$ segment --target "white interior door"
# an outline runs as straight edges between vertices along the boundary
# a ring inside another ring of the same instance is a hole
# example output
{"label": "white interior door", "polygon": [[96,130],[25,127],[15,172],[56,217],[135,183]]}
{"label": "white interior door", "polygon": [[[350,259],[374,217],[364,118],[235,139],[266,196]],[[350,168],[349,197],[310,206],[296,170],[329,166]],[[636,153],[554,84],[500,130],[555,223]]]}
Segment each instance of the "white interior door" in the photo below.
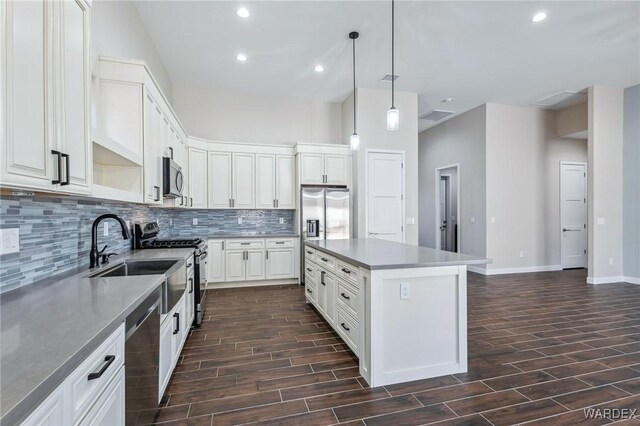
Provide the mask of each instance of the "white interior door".
{"label": "white interior door", "polygon": [[561,184],[560,188],[561,220],[561,255],[563,268],[583,268],[587,266],[587,209],[586,196],[587,192],[586,175],[586,165],[582,163],[561,163]]}
{"label": "white interior door", "polygon": [[448,189],[449,181],[447,177],[441,176],[440,180],[439,193],[440,224],[440,250],[448,250],[448,229],[447,220],[449,216],[448,211],[448,202],[449,204],[448,195]]}
{"label": "white interior door", "polygon": [[377,238],[400,242],[404,242],[404,203],[403,199],[404,183],[403,153],[395,153],[369,152],[367,158],[368,169],[367,182],[367,234],[369,238]]}

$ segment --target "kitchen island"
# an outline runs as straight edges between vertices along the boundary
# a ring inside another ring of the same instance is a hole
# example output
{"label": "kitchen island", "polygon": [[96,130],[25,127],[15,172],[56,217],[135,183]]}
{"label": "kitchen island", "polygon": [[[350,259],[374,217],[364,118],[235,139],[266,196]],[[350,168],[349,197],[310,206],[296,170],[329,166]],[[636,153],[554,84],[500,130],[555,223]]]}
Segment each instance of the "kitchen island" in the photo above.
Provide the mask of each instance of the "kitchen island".
{"label": "kitchen island", "polygon": [[467,265],[485,264],[490,261],[483,258],[376,239],[344,239],[340,240],[310,240],[305,243],[305,280],[307,300],[314,305],[358,357],[360,372],[370,386],[375,387],[467,371],[467,306],[466,301]]}

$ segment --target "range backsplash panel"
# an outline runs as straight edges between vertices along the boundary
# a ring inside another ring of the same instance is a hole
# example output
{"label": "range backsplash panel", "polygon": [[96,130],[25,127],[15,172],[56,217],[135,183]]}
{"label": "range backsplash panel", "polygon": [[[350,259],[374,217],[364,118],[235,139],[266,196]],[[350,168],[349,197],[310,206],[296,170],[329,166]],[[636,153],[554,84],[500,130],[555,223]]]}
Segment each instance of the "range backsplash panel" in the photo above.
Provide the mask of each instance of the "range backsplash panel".
{"label": "range backsplash panel", "polygon": [[[157,220],[160,226],[162,238],[189,237],[212,237],[219,233],[237,233],[258,231],[277,232],[293,232],[295,210],[189,210],[153,208],[143,205],[54,196],[36,196],[30,197],[0,196],[0,228],[19,228],[20,252],[0,255],[0,293],[83,266],[88,266],[91,241],[91,227],[95,218],[104,213],[114,213],[131,223]],[[112,220],[102,221],[98,229],[98,249],[108,245],[107,251],[121,253],[132,249],[132,240],[123,240],[119,224]],[[104,221],[109,223],[108,236],[104,236]],[[193,226],[194,217],[199,224]],[[238,224],[238,218],[242,218],[242,224]],[[279,224],[281,217],[284,223]]]}

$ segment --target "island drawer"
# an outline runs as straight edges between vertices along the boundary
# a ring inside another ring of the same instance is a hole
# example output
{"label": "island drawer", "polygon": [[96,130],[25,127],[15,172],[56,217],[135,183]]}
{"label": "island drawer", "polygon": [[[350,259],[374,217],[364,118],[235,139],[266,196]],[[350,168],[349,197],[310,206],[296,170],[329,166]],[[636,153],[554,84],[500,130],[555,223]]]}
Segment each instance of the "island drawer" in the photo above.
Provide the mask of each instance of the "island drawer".
{"label": "island drawer", "polygon": [[316,250],[307,246],[306,245],[304,249],[305,259],[310,260],[314,262],[316,261]]}
{"label": "island drawer", "polygon": [[316,251],[316,263],[326,270],[331,272],[335,272],[336,260],[333,256],[327,254],[321,251]]}
{"label": "island drawer", "polygon": [[359,329],[358,324],[346,311],[341,305],[338,305],[336,321],[336,328],[338,332],[345,341],[345,342],[353,351],[356,356],[358,355]]}
{"label": "island drawer", "polygon": [[307,299],[309,299],[314,305],[316,304],[317,296],[317,287],[313,281],[307,281],[305,284],[305,290]]}
{"label": "island drawer", "polygon": [[267,239],[266,242],[266,247],[269,248],[287,248],[294,247],[294,239],[288,238],[274,238],[272,239]]}
{"label": "island drawer", "polygon": [[230,250],[237,249],[242,249],[265,248],[265,239],[248,239],[244,240],[240,239],[232,239],[230,240],[226,240],[226,249]]}
{"label": "island drawer", "polygon": [[99,395],[124,364],[125,327],[123,322],[119,328],[115,331],[67,378],[74,423],[80,420],[85,415]]}
{"label": "island drawer", "polygon": [[341,280],[338,280],[338,289],[337,296],[338,304],[343,306],[347,312],[353,316],[354,318],[358,318],[357,312],[358,310],[358,292],[356,288],[349,284]]}
{"label": "island drawer", "polygon": [[314,279],[312,280],[316,281],[317,273],[317,265],[309,260],[310,259],[306,259],[305,264],[305,270],[304,272],[305,280],[309,278]]}
{"label": "island drawer", "polygon": [[353,284],[357,287],[358,283],[358,268],[354,267],[354,266],[340,260],[337,260],[336,265],[336,274],[340,277]]}

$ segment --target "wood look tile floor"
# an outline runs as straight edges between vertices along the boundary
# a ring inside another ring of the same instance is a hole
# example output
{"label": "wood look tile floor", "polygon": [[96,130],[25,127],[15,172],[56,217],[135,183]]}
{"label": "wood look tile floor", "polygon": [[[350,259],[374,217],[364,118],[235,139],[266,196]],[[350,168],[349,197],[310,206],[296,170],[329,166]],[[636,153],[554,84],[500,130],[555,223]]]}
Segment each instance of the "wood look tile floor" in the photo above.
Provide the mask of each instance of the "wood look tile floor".
{"label": "wood look tile floor", "polygon": [[[490,277],[469,274],[468,293],[469,371],[465,373],[370,389],[358,373],[357,360],[315,310],[305,303],[303,288],[296,286],[281,286],[210,290],[205,324],[189,336],[165,396],[158,423],[165,425],[228,425],[253,423],[283,425],[417,425],[430,423],[453,425],[506,425],[526,423],[546,425],[605,424],[605,420],[585,420],[584,409],[589,407],[636,408],[640,413],[640,286],[628,284],[588,286],[584,270]],[[640,424],[635,418],[622,424]]]}

